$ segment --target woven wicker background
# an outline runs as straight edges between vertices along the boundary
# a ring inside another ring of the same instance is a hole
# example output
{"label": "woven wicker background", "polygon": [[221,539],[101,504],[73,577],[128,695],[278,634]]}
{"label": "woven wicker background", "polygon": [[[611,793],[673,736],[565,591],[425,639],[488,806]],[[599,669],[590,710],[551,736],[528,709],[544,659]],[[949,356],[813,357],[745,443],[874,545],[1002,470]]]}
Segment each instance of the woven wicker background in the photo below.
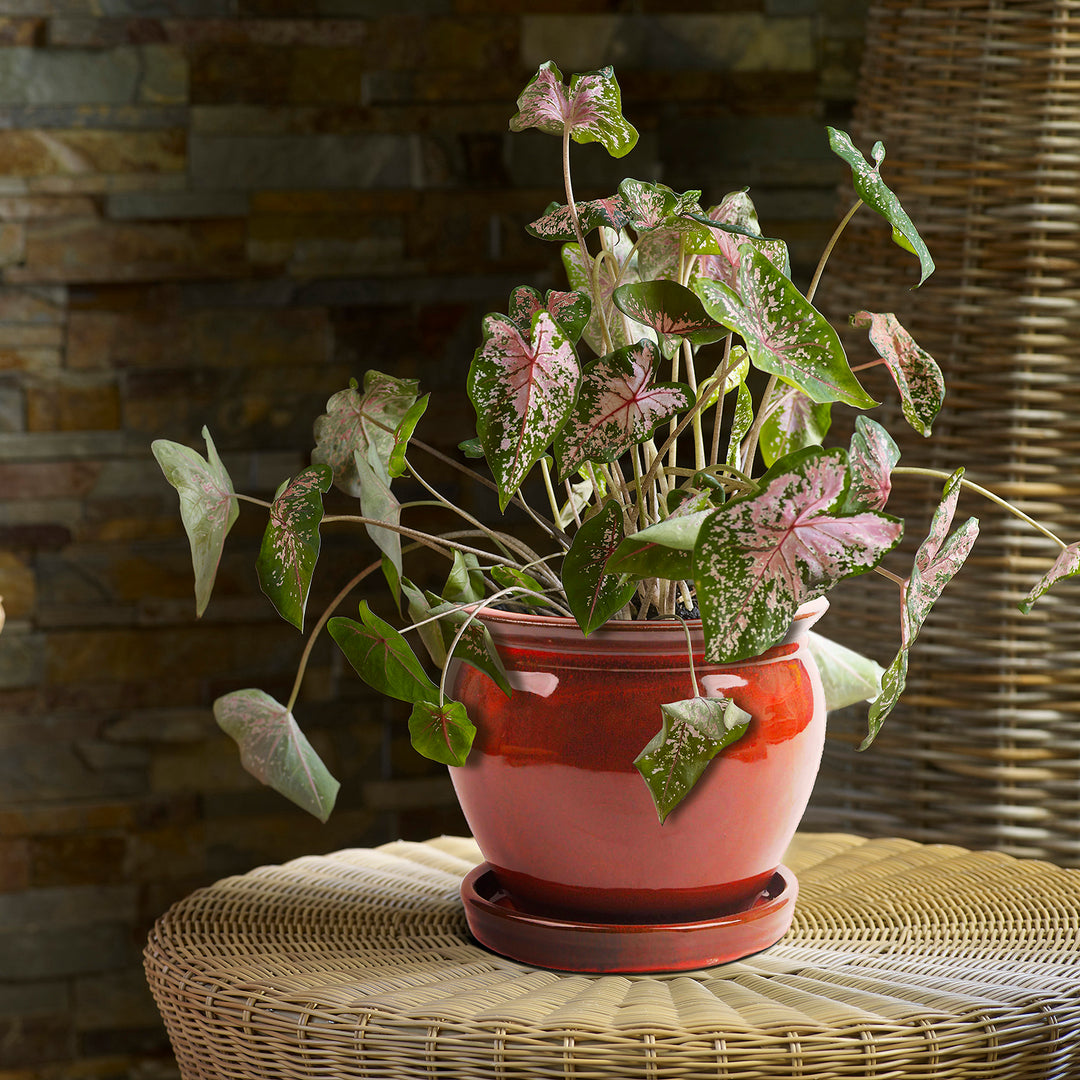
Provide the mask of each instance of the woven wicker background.
{"label": "woven wicker background", "polygon": [[[951,470],[958,465],[1069,540],[1080,539],[1080,7],[1078,0],[974,0],[965,4],[924,0],[889,0],[871,9],[860,99],[852,135],[865,153],[879,137],[888,148],[883,174],[917,222],[938,264],[937,274],[913,294],[917,261],[891,244],[882,219],[864,210],[840,244],[819,299],[836,322],[858,309],[895,312],[942,366],[949,389],[945,407],[928,442],[899,422],[887,426],[901,435],[902,463]],[[978,515],[983,531],[965,572],[950,584],[912,651],[908,693],[871,751],[856,755],[851,747],[862,735],[854,718],[838,716],[807,825],[986,847],[1078,865],[1080,858],[1080,590],[1070,581],[1024,617],[1015,606],[1059,550],[976,496],[963,496],[956,520]],[[826,632],[888,663],[897,648],[895,590],[880,579],[837,592]],[[908,547],[894,569],[905,574],[940,495],[941,484],[898,480],[889,509],[911,518]],[[853,363],[872,358],[865,340],[851,345]],[[890,393],[886,382],[865,379],[876,397]]]}
{"label": "woven wicker background", "polygon": [[560,974],[503,960],[468,941],[458,890],[461,878],[481,857],[473,841],[459,838],[310,857],[227,879],[180,902],[158,921],[145,950],[146,972],[186,1080],[327,1080],[332,1077],[537,1080],[796,1080],[1073,1080],[1080,1075],[1080,873],[997,854],[838,835],[799,836],[785,860],[799,875],[801,891],[792,930],[778,945],[738,963],[670,976],[593,976]]}

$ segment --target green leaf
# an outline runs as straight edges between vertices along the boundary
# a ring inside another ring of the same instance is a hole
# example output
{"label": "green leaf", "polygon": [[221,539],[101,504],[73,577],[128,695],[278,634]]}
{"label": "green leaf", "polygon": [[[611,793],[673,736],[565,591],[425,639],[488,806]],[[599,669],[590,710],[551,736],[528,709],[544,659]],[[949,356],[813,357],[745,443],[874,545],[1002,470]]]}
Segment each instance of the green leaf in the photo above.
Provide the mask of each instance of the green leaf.
{"label": "green leaf", "polygon": [[408,444],[420,419],[426,410],[431,394],[426,394],[415,402],[407,411],[395,430],[393,448],[389,456],[387,464],[387,470],[390,477],[395,478],[403,474],[405,470],[405,460]]}
{"label": "green leaf", "polygon": [[482,621],[460,606],[447,602],[429,592],[426,596],[431,614],[440,616],[435,626],[442,637],[442,653],[446,656],[460,628],[465,627],[453,650],[452,656],[489,676],[508,697],[511,693],[511,687],[502,661],[489,631]]}
{"label": "green leaf", "polygon": [[[354,470],[360,489],[360,508],[363,516],[397,526],[400,520],[400,504],[391,489],[389,473],[380,460],[365,459],[358,450],[355,455]],[[400,575],[402,567],[401,535],[394,529],[366,523],[365,529],[372,540],[394,567],[396,573]],[[375,453],[373,449],[368,452],[374,457]]]}
{"label": "green leaf", "polygon": [[446,645],[442,631],[437,622],[428,620],[432,617],[432,602],[425,593],[406,577],[402,577],[400,582],[402,591],[406,597],[409,617],[433,663],[441,670],[446,660]]}
{"label": "green leaf", "polygon": [[530,575],[515,567],[496,565],[491,568],[490,575],[500,589],[516,588],[512,598],[514,603],[534,607],[550,606],[541,583]]}
{"label": "green leaf", "polygon": [[825,693],[826,709],[831,712],[857,703],[874,699],[880,692],[883,669],[874,661],[810,630],[806,637],[806,643],[820,673]]}
{"label": "green leaf", "polygon": [[742,336],[753,364],[757,369],[776,375],[800,389],[818,404],[840,400],[856,408],[869,408],[877,404],[860,385],[851,370],[836,331],[791,282],[768,258],[749,245],[742,245],[736,291],[719,282],[702,279],[694,284],[709,315]]}
{"label": "green leaf", "polygon": [[702,526],[714,508],[683,514],[675,513],[662,521],[623,539],[608,561],[607,568],[609,572],[640,578],[657,577],[675,581],[689,579],[692,575],[694,549]]}
{"label": "green leaf", "polygon": [[742,440],[746,436],[753,424],[754,418],[754,406],[752,393],[744,381],[739,386],[729,436],[728,447],[725,460],[728,465],[734,468],[739,468],[740,449]]}
{"label": "green leaf", "polygon": [[232,482],[218,455],[208,430],[205,426],[202,431],[207,447],[206,460],[191,448],[166,440],[154,440],[151,449],[166,478],[179,494],[181,518],[189,541],[195,580],[196,614],[202,616],[212,592],[225,540],[239,513]]}
{"label": "green leaf", "polygon": [[583,633],[587,635],[602,625],[631,599],[636,589],[634,582],[626,580],[623,575],[609,573],[606,569],[607,561],[623,538],[622,509],[614,502],[607,502],[601,511],[583,523],[576,533],[563,562],[563,586],[569,607]]}
{"label": "green leaf", "polygon": [[759,444],[767,466],[796,451],[813,446],[820,446],[831,425],[831,403],[818,404],[802,392],[779,382],[764,407],[771,410],[762,425]]}
{"label": "green leaf", "polygon": [[880,142],[874,145],[875,164],[871,165],[854,145],[847,132],[828,127],[830,148],[851,167],[854,190],[861,200],[892,225],[894,243],[919,257],[921,276],[918,285],[922,284],[935,269],[934,263],[923,240],[895,194],[886,186],[879,173],[880,166],[884,156],[884,148]]}
{"label": "green leaf", "polygon": [[283,485],[273,500],[256,565],[260,589],[273,603],[280,616],[298,629],[303,630],[304,615],[311,580],[320,550],[319,527],[323,517],[323,493],[329,490],[333,478],[331,468],[323,463],[306,469]]}
{"label": "green leaf", "polygon": [[580,379],[580,368],[570,341],[549,313],[540,310],[534,317],[531,335],[527,339],[505,316],[489,315],[484,319],[484,340],[474,357],[468,374],[468,393],[477,415],[477,432],[489,466],[498,485],[501,511],[505,509],[534,464],[542,457],[573,407]]}
{"label": "green leaf", "polygon": [[752,717],[724,697],[696,697],[685,700],[661,705],[662,727],[635,759],[634,764],[645,780],[652,795],[660,821],[664,822],[673,809],[686,797],[709,763],[720,751],[738,740],[747,730]]}
{"label": "green leaf", "polygon": [[333,808],[340,785],[329,772],[298,726],[291,713],[274,699],[259,689],[244,689],[218,698],[213,705],[214,716],[220,727],[237,742],[245,770],[325,823]]}
{"label": "green leaf", "polygon": [[365,600],[359,605],[360,623],[342,616],[329,619],[328,630],[357,674],[371,687],[398,700],[413,702],[438,698],[438,688],[430,679],[409,645],[398,631],[370,611]]}
{"label": "green leaf", "polygon": [[569,126],[571,138],[577,143],[600,142],[612,157],[624,157],[636,143],[639,134],[622,116],[620,90],[611,67],[572,76],[568,89],[562,85],[562,73],[551,60],[540,66],[536,74],[518,98],[518,111],[510,122],[510,130],[518,132],[533,126],[552,135],[563,135],[564,127]]}
{"label": "green leaf", "polygon": [[464,766],[475,736],[476,729],[469,719],[465,707],[459,702],[447,700],[441,706],[429,701],[419,701],[415,703],[408,723],[412,745],[422,756],[452,766]]}
{"label": "green leaf", "polygon": [[850,486],[845,500],[844,509],[846,513],[854,513],[863,510],[882,510],[887,503],[891,488],[891,474],[900,457],[900,452],[895,442],[884,427],[868,417],[861,415],[857,418],[850,444],[849,455]]}
{"label": "green leaf", "polygon": [[674,281],[660,280],[621,285],[613,291],[612,297],[616,307],[640,323],[650,326],[659,334],[685,338],[698,345],[716,342],[729,332],[706,312],[699,297],[690,290]]}
{"label": "green leaf", "polygon": [[467,458],[476,460],[484,458],[484,451],[478,438],[472,438],[461,441],[458,445],[458,448]]}
{"label": "green leaf", "polygon": [[908,649],[902,648],[882,676],[880,693],[871,705],[868,716],[868,734],[857,749],[861,751],[867,749],[877,737],[885,720],[901,696],[905,688],[908,669]]}
{"label": "green leaf", "polygon": [[454,604],[471,604],[481,601],[485,594],[484,578],[476,555],[454,550],[452,566],[443,590],[443,598],[448,602]]}

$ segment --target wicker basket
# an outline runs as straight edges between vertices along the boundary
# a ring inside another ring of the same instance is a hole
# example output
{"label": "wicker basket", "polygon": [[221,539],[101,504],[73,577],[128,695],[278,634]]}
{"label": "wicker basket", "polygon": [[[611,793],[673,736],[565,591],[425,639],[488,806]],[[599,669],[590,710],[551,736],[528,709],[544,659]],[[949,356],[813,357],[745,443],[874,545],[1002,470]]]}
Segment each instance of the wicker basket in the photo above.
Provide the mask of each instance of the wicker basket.
{"label": "wicker basket", "polygon": [[[939,270],[916,294],[917,263],[889,242],[888,228],[872,213],[859,214],[842,242],[818,299],[837,323],[856,309],[894,311],[943,367],[950,394],[927,443],[895,416],[884,420],[901,444],[903,462],[951,471],[958,465],[1069,540],[1080,538],[1080,52],[1080,3],[1075,0],[976,0],[966,3],[890,0],[872,7],[853,139],[866,152],[879,137],[887,146],[883,174],[922,231]],[[853,748],[862,735],[854,718],[838,716],[807,826],[962,843],[1077,865],[1080,859],[1080,590],[1068,581],[1024,617],[1015,607],[1059,550],[1017,520],[968,495],[957,516],[979,515],[983,533],[965,571],[949,586],[912,651],[908,692],[873,749],[857,756]],[[895,590],[878,579],[837,593],[827,632],[887,663],[897,648]],[[905,573],[940,495],[941,483],[898,481],[889,509],[910,518],[911,541],[895,570]],[[851,340],[852,362],[871,358],[868,344]],[[890,394],[886,382],[866,382],[878,397]]]}

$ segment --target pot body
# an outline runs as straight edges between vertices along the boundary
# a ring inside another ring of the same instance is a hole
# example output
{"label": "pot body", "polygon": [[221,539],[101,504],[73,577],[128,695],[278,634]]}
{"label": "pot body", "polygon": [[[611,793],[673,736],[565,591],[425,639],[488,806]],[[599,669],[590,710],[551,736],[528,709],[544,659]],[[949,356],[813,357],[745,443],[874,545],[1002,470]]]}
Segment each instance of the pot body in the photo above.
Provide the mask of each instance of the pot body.
{"label": "pot body", "polygon": [[695,666],[702,693],[727,696],[753,717],[746,734],[712,760],[691,792],[661,825],[649,790],[632,762],[661,726],[660,705],[692,696],[683,628],[677,622],[613,623],[585,638],[571,619],[484,611],[482,617],[493,637],[515,692],[508,698],[488,677],[463,664],[452,672],[450,695],[464,703],[478,731],[467,765],[449,769],[466,819],[498,882],[522,908],[554,917],[613,923],[688,922],[736,911],[753,900],[774,874],[805,810],[820,763],[825,731],[824,695],[817,670],[805,644],[805,632],[828,607],[823,598],[801,608],[785,641],[758,657],[726,665],[704,665],[700,627],[695,630]]}

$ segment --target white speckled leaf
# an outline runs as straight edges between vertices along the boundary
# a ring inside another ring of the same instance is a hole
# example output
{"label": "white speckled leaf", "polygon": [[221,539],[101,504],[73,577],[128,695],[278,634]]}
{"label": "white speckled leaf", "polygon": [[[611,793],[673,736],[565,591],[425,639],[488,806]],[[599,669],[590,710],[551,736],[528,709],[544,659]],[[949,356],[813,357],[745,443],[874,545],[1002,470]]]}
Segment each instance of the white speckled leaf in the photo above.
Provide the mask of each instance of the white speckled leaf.
{"label": "white speckled leaf", "polygon": [[940,369],[933,357],[919,346],[892,313],[873,313],[861,311],[852,315],[851,322],[857,328],[869,328],[869,340],[885,364],[900,392],[902,412],[913,429],[927,438],[931,433],[931,427],[945,398],[945,383]]}
{"label": "white speckled leaf", "polygon": [[831,423],[831,403],[818,404],[800,391],[783,383],[778,383],[765,404],[768,414],[761,427],[760,446],[766,465],[770,466],[786,455],[810,446],[821,445]]}
{"label": "white speckled leaf", "polygon": [[880,693],[871,704],[868,715],[868,734],[857,749],[864,750],[868,748],[878,735],[885,720],[896,704],[905,689],[908,666],[908,649],[902,648],[882,676]]}
{"label": "white speckled leaf", "polygon": [[778,376],[800,389],[816,402],[842,401],[860,409],[878,404],[863,389],[852,372],[836,331],[764,254],[746,243],[740,247],[741,260],[737,276],[737,290],[703,278],[694,285],[710,315],[742,336],[753,364],[759,369]]}
{"label": "white speckled leaf", "polygon": [[[617,194],[606,198],[576,202],[575,206],[582,235],[586,236],[593,230],[603,225],[618,231],[628,222],[629,218],[620,198]],[[551,241],[574,242],[577,238],[569,206],[553,202],[548,206],[543,215],[526,226],[527,231],[538,238]]]}
{"label": "white speckled leaf", "polygon": [[1080,570],[1080,543],[1073,543],[1064,548],[1060,553],[1049,570],[1035,585],[1019,606],[1021,611],[1025,613],[1029,612],[1033,604],[1043,595],[1058,581],[1076,575]]}
{"label": "white speckled leaf", "polygon": [[340,785],[329,772],[300,729],[291,713],[273,698],[258,689],[244,689],[218,698],[214,704],[214,715],[219,726],[236,741],[240,749],[242,764],[246,771],[322,821],[327,820],[333,808]]}
{"label": "white speckled leaf", "polygon": [[622,541],[624,533],[621,507],[611,500],[606,503],[601,511],[583,523],[576,533],[563,562],[562,579],[568,605],[585,636],[601,626],[630,600],[636,589],[635,583],[620,574],[608,573],[606,569],[608,560]]}
{"label": "white speckled leaf", "polygon": [[468,393],[477,414],[477,433],[498,486],[501,509],[505,508],[534,464],[542,457],[573,407],[580,380],[580,368],[570,341],[547,311],[536,312],[531,333],[527,339],[507,317],[489,314],[484,321],[484,342],[475,354],[468,376]]}
{"label": "white speckled leaf", "polygon": [[659,334],[687,338],[697,344],[708,344],[726,336],[727,330],[707,313],[697,295],[675,281],[660,280],[622,285],[613,290],[612,298],[617,308],[637,321],[651,327]]}
{"label": "white speckled leaf", "polygon": [[322,496],[332,485],[332,471],[328,464],[320,464],[308,468],[284,484],[273,501],[256,564],[258,578],[261,590],[271,601],[282,618],[302,630],[309,587],[320,549],[319,526],[323,516]]}
{"label": "white speckled leaf", "polygon": [[900,456],[899,448],[883,426],[865,416],[859,415],[856,420],[855,430],[851,439],[849,453],[850,486],[845,503],[845,511],[851,513],[863,510],[880,510],[884,508],[891,492],[891,473]]}
{"label": "white speckled leaf", "polygon": [[196,613],[200,617],[205,610],[211,595],[226,536],[239,515],[232,480],[220,459],[208,430],[204,427],[202,432],[207,448],[206,460],[191,448],[166,440],[154,440],[151,449],[166,478],[179,494],[181,516],[189,542],[195,579]]}
{"label": "white speckled leaf", "polygon": [[577,401],[554,445],[564,479],[586,461],[607,462],[617,459],[628,449],[649,437],[657,426],[691,404],[692,394],[688,388],[678,383],[654,381],[654,372],[659,361],[658,349],[649,342],[643,341],[597,360],[585,369]]}
{"label": "white speckled leaf", "polygon": [[875,511],[840,517],[836,509],[845,495],[847,480],[846,453],[841,449],[810,448],[782,460],[763,477],[761,493],[732,502],[714,512],[703,524],[694,553],[694,579],[706,637],[706,658],[712,662],[727,662],[755,655],[772,645],[785,633],[800,604],[824,593],[838,580],[870,571],[902,536],[902,522]]}
{"label": "white speckled leaf", "polygon": [[563,291],[551,290],[544,296],[536,289],[530,286],[518,286],[511,292],[508,308],[508,317],[524,336],[530,335],[534,317],[540,310],[546,310],[574,343],[579,339],[589,319],[592,305],[585,291]]}

